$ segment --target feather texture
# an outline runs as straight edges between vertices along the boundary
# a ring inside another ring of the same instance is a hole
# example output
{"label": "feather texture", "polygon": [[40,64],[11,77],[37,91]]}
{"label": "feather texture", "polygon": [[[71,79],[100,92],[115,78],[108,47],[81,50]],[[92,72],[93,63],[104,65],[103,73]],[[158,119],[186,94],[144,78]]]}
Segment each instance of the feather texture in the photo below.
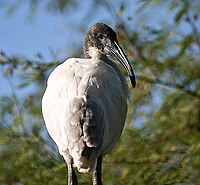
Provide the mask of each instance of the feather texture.
{"label": "feather texture", "polygon": [[84,172],[93,171],[96,166],[96,161],[98,156],[107,154],[113,149],[123,130],[127,110],[128,88],[126,81],[116,64],[109,60],[103,61],[96,59],[86,59],[72,58],[67,60],[62,64],[55,68],[49,77],[46,90],[42,100],[42,110],[46,126],[50,135],[57,145],[61,154],[65,159],[65,155],[69,152],[73,159],[75,165],[80,172]]}

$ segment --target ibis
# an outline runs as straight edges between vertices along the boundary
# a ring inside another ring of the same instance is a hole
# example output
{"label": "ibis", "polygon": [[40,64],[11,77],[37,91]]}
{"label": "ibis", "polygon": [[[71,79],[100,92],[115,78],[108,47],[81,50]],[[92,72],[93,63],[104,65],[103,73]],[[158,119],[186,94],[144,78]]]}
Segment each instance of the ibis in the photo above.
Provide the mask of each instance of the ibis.
{"label": "ibis", "polygon": [[101,172],[102,158],[113,150],[122,133],[125,122],[127,111],[127,102],[129,95],[129,89],[127,80],[120,70],[117,64],[109,59],[112,57],[117,59],[123,66],[127,72],[133,87],[136,86],[135,76],[132,68],[124,52],[118,42],[116,32],[110,27],[103,23],[97,23],[90,27],[86,34],[83,47],[85,58],[72,58],[68,59],[63,63],[57,66],[49,76],[46,89],[42,99],[42,111],[45,123],[49,134],[57,145],[60,153],[63,157],[67,164],[68,170],[68,185],[78,185],[78,180],[73,167],[76,167],[81,173],[91,172],[92,180],[93,185],[102,185]]}

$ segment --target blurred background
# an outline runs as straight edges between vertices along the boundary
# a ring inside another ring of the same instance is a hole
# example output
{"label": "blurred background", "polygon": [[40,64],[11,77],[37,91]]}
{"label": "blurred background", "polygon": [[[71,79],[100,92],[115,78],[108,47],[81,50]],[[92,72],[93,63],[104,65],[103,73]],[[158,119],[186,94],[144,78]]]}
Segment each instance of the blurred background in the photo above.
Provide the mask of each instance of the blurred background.
{"label": "blurred background", "polygon": [[[103,181],[105,185],[121,184],[126,185],[161,185],[165,184],[190,185],[200,185],[200,17],[200,0],[170,0],[166,1],[156,0],[87,0],[83,1],[73,0],[0,0],[0,81],[1,85],[0,92],[0,185],[59,185],[67,183],[67,170],[65,162],[59,154],[57,148],[47,133],[41,113],[41,99],[45,89],[47,77],[56,66],[71,57],[83,57],[82,47],[85,33],[94,22],[103,22],[111,26],[116,30],[120,44],[126,53],[136,74],[137,86],[134,90],[130,85],[131,95],[125,129],[114,151],[104,159],[103,168]],[[90,184],[90,174],[78,174],[80,184],[85,185]]]}

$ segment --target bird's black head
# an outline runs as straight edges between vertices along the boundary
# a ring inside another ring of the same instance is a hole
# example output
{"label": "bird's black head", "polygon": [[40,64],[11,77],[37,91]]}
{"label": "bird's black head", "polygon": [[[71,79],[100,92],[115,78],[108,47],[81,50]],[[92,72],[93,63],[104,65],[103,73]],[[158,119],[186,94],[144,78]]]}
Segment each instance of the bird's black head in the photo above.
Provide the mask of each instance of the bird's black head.
{"label": "bird's black head", "polygon": [[107,25],[103,23],[96,23],[89,29],[85,37],[85,41],[83,46],[83,50],[86,58],[97,58],[101,59],[103,55],[104,56],[108,54],[118,59],[123,66],[124,66],[128,73],[133,87],[135,87],[136,83],[134,74],[131,66],[125,54],[120,46],[118,42],[116,33],[115,32],[112,28]]}
{"label": "bird's black head", "polygon": [[99,54],[103,54],[104,55],[108,53],[107,50],[108,50],[107,46],[111,46],[111,43],[118,40],[117,39],[116,34],[112,28],[103,23],[96,23],[89,29],[86,35],[84,44],[84,48],[83,48],[86,58],[93,58],[95,54],[94,51],[99,52]]}

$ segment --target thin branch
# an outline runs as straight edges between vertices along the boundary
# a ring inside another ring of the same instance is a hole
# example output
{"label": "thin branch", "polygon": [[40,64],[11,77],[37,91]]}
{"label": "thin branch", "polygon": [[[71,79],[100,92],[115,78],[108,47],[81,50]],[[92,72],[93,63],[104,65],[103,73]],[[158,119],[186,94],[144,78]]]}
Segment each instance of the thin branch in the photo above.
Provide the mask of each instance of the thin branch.
{"label": "thin branch", "polygon": [[11,91],[11,93],[13,100],[14,103],[17,111],[17,113],[19,117],[19,121],[22,129],[25,135],[26,134],[28,133],[24,125],[22,113],[22,108],[19,107],[19,104],[15,93],[11,82],[10,81],[8,77],[6,77],[8,83]]}
{"label": "thin branch", "polygon": [[200,99],[200,94],[197,93],[193,91],[186,89],[185,90],[185,86],[178,84],[164,81],[160,79],[152,79],[144,76],[138,75],[137,78],[139,80],[144,81],[148,83],[155,84],[157,84],[172,88],[179,90],[190,95],[199,99]]}
{"label": "thin branch", "polygon": [[45,62],[41,62],[36,60],[32,61],[34,60],[29,60],[23,57],[18,57],[12,56],[14,57],[7,57],[3,59],[0,58],[0,67],[3,66],[9,66],[13,69],[19,66],[25,66],[29,67],[33,69],[38,68],[40,68],[44,70],[48,69],[52,67],[55,67],[61,62],[57,61]]}
{"label": "thin branch", "polygon": [[[149,83],[159,84],[164,86],[173,88],[181,91],[199,99],[200,99],[200,94],[197,93],[193,91],[187,89],[182,85],[174,83],[166,82],[159,79],[152,79],[142,76],[137,76],[138,79],[141,80],[145,81]],[[125,25],[124,21],[121,18],[116,12],[113,8],[108,1],[104,0],[101,0],[101,1],[106,7],[114,18],[115,18],[117,22],[121,24],[121,25]],[[198,31],[196,26],[190,17],[187,14],[188,18],[188,22],[191,26],[195,35],[196,35],[196,40],[200,50],[200,39]],[[130,41],[130,38],[127,29],[123,26],[123,31],[126,37],[129,38],[129,42]],[[145,60],[147,59],[142,55],[142,59]],[[132,44],[134,42],[130,42]]]}
{"label": "thin branch", "polygon": [[[163,163],[168,161],[165,159],[159,159],[155,160],[136,160],[128,161],[126,160],[120,161],[121,160],[113,162],[116,164],[124,165],[143,164],[141,165],[147,164],[163,164]],[[112,163],[108,161],[104,161],[104,163],[111,164],[112,164]]]}
{"label": "thin branch", "polygon": [[[123,25],[125,25],[125,23],[121,18],[116,12],[112,6],[111,6],[109,2],[105,0],[101,0],[102,4],[107,8],[109,13],[111,14],[118,24]],[[130,41],[131,42],[129,34],[126,28],[123,26],[122,31],[123,31],[125,35]]]}
{"label": "thin branch", "polygon": [[200,132],[200,99],[198,102],[198,129]]}
{"label": "thin branch", "polygon": [[190,25],[196,40],[197,46],[198,44],[198,46],[200,52],[200,35],[198,31],[198,29],[194,22],[194,21],[191,17],[191,16],[187,11],[186,15],[186,19],[189,25]]}

